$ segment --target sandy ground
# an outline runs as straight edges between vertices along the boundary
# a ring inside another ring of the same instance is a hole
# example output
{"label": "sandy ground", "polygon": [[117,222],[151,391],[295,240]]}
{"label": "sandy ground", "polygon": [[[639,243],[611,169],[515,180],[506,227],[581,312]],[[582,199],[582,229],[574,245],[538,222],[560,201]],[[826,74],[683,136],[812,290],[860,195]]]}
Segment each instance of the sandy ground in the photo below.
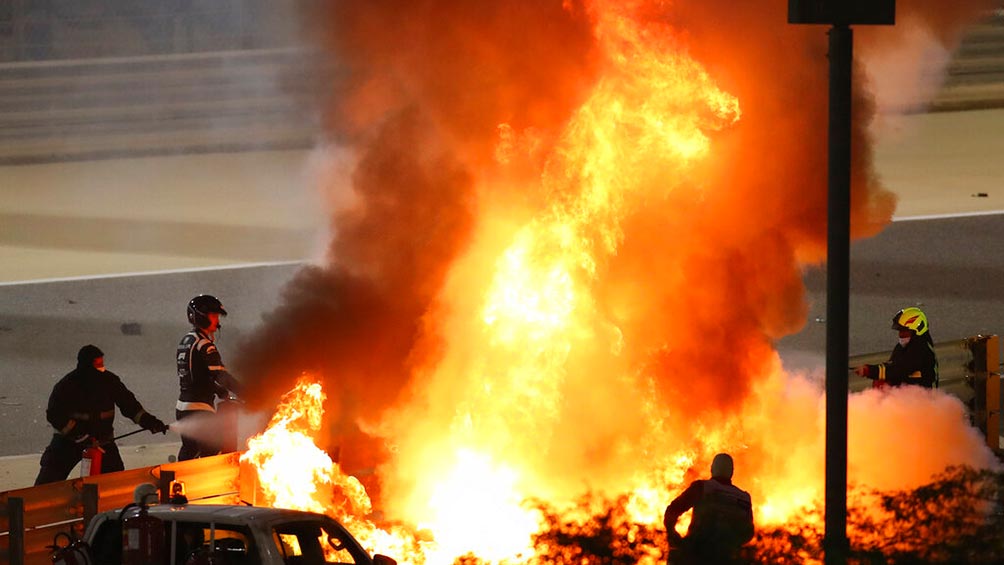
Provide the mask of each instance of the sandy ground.
{"label": "sandy ground", "polygon": [[[311,156],[302,150],[211,155],[195,155],[0,167],[0,282],[192,268],[304,259],[323,249],[325,218],[317,179],[311,172]],[[899,196],[897,218],[1004,210],[1004,193],[999,186],[1004,174],[1004,109],[953,113],[920,114],[885,118],[877,124],[876,168],[883,182]]]}
{"label": "sandy ground", "polygon": [[175,156],[0,167],[0,282],[193,268],[250,263],[298,260],[313,255],[323,238],[324,217],[315,182],[310,177],[309,154],[300,150],[227,154]]}
{"label": "sandy ground", "polygon": [[[0,457],[0,492],[8,490],[22,488],[31,486],[38,471],[39,454]],[[172,462],[181,446],[180,441],[175,443],[147,444],[120,446],[120,453],[126,468],[130,469]],[[79,463],[71,472],[68,478],[72,479],[81,476]]]}
{"label": "sandy ground", "polygon": [[985,110],[979,111],[911,115],[884,119],[877,126],[877,141],[875,149],[876,170],[887,187],[899,196],[896,218],[902,218],[931,215],[973,213],[1004,210],[1004,190],[1001,185],[1004,174],[1004,124],[1004,110]]}
{"label": "sandy ground", "polygon": [[[325,240],[324,205],[309,153],[298,150],[228,154],[176,156],[0,167],[0,283],[5,282],[296,260],[317,255]],[[886,118],[877,124],[876,168],[884,183],[899,196],[897,218],[1004,210],[1004,196],[999,179],[1004,178],[1004,109],[953,113],[921,114]]]}
{"label": "sandy ground", "polygon": [[[216,155],[183,156],[6,167],[0,167],[0,284],[61,278],[303,260],[315,254],[324,238],[325,221],[316,180],[308,173],[310,154],[291,151]],[[877,126],[876,168],[884,183],[899,196],[898,220],[933,215],[985,213],[1004,210],[1004,193],[999,182],[1004,176],[1004,110],[902,116],[885,120]],[[38,469],[38,454],[0,458],[0,491],[30,486]],[[177,443],[135,444],[121,447],[128,468],[166,462],[177,450]]]}

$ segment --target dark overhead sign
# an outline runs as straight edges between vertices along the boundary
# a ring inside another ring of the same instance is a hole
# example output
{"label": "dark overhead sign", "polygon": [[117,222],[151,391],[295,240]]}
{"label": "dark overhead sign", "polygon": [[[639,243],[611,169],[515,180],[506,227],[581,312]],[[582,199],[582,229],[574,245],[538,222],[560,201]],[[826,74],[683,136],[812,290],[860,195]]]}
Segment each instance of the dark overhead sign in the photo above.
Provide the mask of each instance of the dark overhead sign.
{"label": "dark overhead sign", "polygon": [[837,24],[860,25],[893,25],[895,21],[895,0],[789,0],[788,22],[794,24]]}

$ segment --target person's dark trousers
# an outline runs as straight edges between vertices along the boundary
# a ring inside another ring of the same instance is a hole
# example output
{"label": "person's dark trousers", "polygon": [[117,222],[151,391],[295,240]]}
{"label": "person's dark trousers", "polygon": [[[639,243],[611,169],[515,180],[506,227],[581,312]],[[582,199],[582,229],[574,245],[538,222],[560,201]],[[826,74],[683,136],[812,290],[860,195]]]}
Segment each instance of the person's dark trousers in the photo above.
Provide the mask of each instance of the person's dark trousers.
{"label": "person's dark trousers", "polygon": [[671,549],[667,557],[667,565],[743,565],[749,562],[742,558],[739,551],[729,551],[714,542],[699,543],[690,538],[684,538],[679,546]]}
{"label": "person's dark trousers", "polygon": [[692,546],[685,541],[678,546],[670,549],[667,558],[667,565],[701,565],[696,559]]}
{"label": "person's dark trousers", "polygon": [[[218,432],[216,428],[216,413],[202,410],[192,410],[188,411],[176,411],[176,419],[180,422],[188,418],[190,426],[180,425],[181,431],[182,444],[177,459],[181,461],[216,455],[220,452],[221,448],[218,439]],[[190,435],[188,431],[195,431],[197,435]],[[192,419],[199,419],[197,424],[192,423]]]}
{"label": "person's dark trousers", "polygon": [[[68,438],[59,434],[54,434],[52,440],[43,453],[40,462],[40,470],[34,484],[39,485],[66,480],[70,472],[81,460],[84,449],[88,447],[88,443],[77,444]],[[103,451],[101,471],[102,474],[124,470],[124,464],[116,444],[110,443],[100,447]]]}
{"label": "person's dark trousers", "polygon": [[101,474],[121,471],[125,469],[124,464],[117,446],[114,442],[100,446],[104,451],[102,458],[102,463]]}

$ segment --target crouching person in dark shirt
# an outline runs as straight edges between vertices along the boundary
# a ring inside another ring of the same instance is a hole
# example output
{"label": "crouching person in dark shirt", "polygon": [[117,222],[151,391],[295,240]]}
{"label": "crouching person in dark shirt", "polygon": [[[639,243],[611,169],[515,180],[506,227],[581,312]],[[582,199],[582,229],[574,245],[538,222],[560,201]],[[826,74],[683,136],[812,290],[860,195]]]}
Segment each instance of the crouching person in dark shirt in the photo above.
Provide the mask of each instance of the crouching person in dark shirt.
{"label": "crouching person in dark shirt", "polygon": [[40,470],[34,485],[65,480],[75,465],[81,461],[84,449],[98,444],[104,452],[102,456],[101,474],[124,470],[124,465],[115,442],[113,425],[116,405],[123,415],[152,433],[166,433],[168,426],[145,410],[117,375],[105,369],[103,352],[94,345],[86,345],[78,352],[76,368],[65,376],[54,386],[49,398],[46,414],[47,420],[56,430],[40,461]]}
{"label": "crouching person in dark shirt", "polygon": [[910,307],[899,311],[893,318],[891,327],[898,332],[898,342],[891,354],[889,360],[881,364],[870,364],[862,365],[854,369],[857,375],[873,380],[876,388],[887,386],[897,387],[903,385],[914,385],[926,388],[937,388],[939,381],[939,369],[937,357],[927,318],[923,311],[915,307]]}

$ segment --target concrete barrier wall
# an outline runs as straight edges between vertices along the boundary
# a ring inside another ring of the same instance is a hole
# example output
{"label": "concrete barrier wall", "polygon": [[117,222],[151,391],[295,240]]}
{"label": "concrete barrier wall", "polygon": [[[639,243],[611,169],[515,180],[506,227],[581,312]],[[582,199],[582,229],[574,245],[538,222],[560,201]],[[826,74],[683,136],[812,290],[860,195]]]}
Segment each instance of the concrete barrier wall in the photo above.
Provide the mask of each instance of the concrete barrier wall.
{"label": "concrete barrier wall", "polygon": [[288,46],[296,41],[299,25],[296,15],[303,0],[198,0],[150,2],[137,2],[133,0],[81,0],[58,2],[43,0],[6,0],[0,3],[0,61],[30,61],[165,54]]}
{"label": "concrete barrier wall", "polygon": [[[322,96],[334,71],[286,29],[279,39],[262,39],[264,31],[249,35],[251,43],[271,44],[268,48],[246,49],[239,40],[228,43],[173,44],[150,50],[129,36],[105,39],[119,41],[118,51],[73,48],[88,58],[66,58],[73,50],[45,60],[10,59],[0,63],[0,165],[137,156],[270,149],[297,149],[311,146],[319,136]],[[912,110],[941,112],[1004,107],[1004,16],[994,15],[970,29],[955,52],[942,87],[930,104]],[[295,14],[295,0],[288,0],[284,10],[260,8],[255,17]],[[232,1],[221,17],[231,25],[248,11]],[[165,22],[175,21],[162,13]]]}
{"label": "concrete barrier wall", "polygon": [[93,161],[74,161],[0,166],[0,265],[0,283],[16,281],[268,262],[296,261],[312,258],[324,245],[325,206],[307,170],[308,151],[251,151],[233,153],[195,154]]}
{"label": "concrete barrier wall", "polygon": [[175,154],[308,148],[314,143],[319,128],[317,90],[322,83],[315,57],[300,48],[264,50],[0,64],[0,165]]}
{"label": "concrete barrier wall", "polygon": [[927,110],[932,111],[958,111],[1004,107],[1004,16],[997,15],[970,29],[957,49],[947,70],[944,85]]}

